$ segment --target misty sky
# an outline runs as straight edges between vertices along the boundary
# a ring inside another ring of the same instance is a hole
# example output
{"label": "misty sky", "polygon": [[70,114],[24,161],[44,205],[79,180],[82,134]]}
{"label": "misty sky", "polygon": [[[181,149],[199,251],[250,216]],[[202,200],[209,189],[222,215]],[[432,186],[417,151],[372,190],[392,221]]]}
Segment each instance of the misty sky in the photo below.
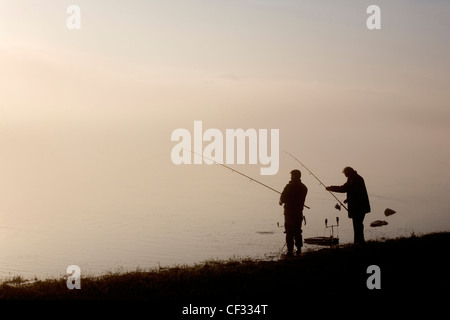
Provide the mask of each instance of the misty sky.
{"label": "misty sky", "polygon": [[[389,197],[391,192],[421,201],[431,201],[441,212],[448,211],[450,142],[450,1],[319,1],[267,0],[99,1],[1,0],[0,8],[0,213],[3,217],[32,208],[52,206],[99,207],[139,202],[172,170],[183,173],[170,162],[171,132],[178,128],[192,129],[194,120],[201,120],[206,128],[275,128],[280,130],[280,149],[295,153],[331,184],[343,183],[342,168],[350,164],[369,180],[372,194]],[[377,3],[381,9],[381,30],[366,29],[367,7]],[[66,8],[74,3],[81,8],[81,30],[68,30]],[[284,159],[279,174],[270,181],[283,186],[292,163]],[[177,177],[170,177],[167,186]]]}

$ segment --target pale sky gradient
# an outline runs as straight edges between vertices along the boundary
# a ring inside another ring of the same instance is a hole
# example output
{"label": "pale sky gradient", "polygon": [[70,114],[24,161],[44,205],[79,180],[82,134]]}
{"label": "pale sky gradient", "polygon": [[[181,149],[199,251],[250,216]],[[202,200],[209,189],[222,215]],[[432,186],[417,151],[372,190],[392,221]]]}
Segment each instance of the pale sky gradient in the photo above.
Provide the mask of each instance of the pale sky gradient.
{"label": "pale sky gradient", "polygon": [[[3,217],[34,208],[58,207],[101,208],[136,203],[150,206],[149,194],[164,187],[177,189],[177,178],[188,179],[190,175],[170,162],[171,132],[179,127],[192,130],[193,120],[201,120],[207,128],[280,128],[280,147],[297,155],[330,184],[343,184],[342,168],[351,165],[369,181],[376,208],[376,196],[413,199],[422,205],[433,203],[432,212],[442,218],[449,208],[450,112],[450,1],[320,1],[268,0],[96,1],[2,0],[0,6],[0,212]],[[367,8],[371,3],[381,6],[382,30],[370,31],[366,28]],[[73,3],[81,7],[81,30],[68,30],[66,8]],[[266,179],[281,188],[293,163],[285,159],[278,175]]]}

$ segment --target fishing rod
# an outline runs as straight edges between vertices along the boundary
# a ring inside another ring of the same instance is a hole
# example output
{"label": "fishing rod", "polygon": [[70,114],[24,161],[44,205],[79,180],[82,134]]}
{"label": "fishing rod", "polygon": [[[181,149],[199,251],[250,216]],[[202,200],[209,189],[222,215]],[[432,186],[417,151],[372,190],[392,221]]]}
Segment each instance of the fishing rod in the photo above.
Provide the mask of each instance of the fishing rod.
{"label": "fishing rod", "polygon": [[[205,156],[202,154],[197,153],[191,150],[188,150],[191,152],[211,161],[215,164],[219,165],[243,176],[247,178],[251,181],[253,181],[277,193],[281,195],[281,192],[257,180],[249,176],[222,163],[220,163],[210,158]],[[305,205],[304,206],[304,207],[309,209],[311,208]]]}
{"label": "fishing rod", "polygon": [[[290,153],[286,151],[283,151],[289,155],[299,163],[301,164],[301,166],[305,168],[321,185],[326,189],[326,187],[322,181],[307,167],[299,160],[294,156]],[[346,210],[348,211],[347,207],[330,191],[326,190],[339,202],[339,204],[336,204],[335,208],[339,210],[342,207]]]}

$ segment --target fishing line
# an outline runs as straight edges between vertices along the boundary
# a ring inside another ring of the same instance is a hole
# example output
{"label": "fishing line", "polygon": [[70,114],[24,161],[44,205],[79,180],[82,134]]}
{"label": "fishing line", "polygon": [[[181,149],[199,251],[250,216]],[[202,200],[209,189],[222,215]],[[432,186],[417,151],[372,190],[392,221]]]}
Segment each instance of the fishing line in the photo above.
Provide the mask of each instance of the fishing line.
{"label": "fishing line", "polygon": [[[210,158],[205,156],[202,154],[197,153],[191,150],[183,148],[185,150],[189,151],[194,154],[196,154],[202,157],[203,158],[207,159],[217,165],[219,165],[223,167],[241,175],[247,178],[251,181],[253,181],[281,195],[281,192],[247,175],[224,164],[216,161]],[[286,245],[286,241],[283,246],[280,250],[280,252],[283,250]],[[303,220],[306,226],[306,220],[305,216],[303,216]],[[310,207],[306,205],[304,205],[305,208],[310,209]],[[277,222],[277,226],[280,227],[279,222]]]}
{"label": "fishing line", "polygon": [[[295,160],[311,174],[322,186],[326,189],[326,187],[322,181],[307,167],[299,160],[294,156],[290,153],[286,151],[283,151],[292,157]],[[346,210],[348,211],[347,207],[330,191],[326,190],[339,202],[339,204],[336,204],[335,208],[339,210],[340,210],[340,207],[342,207]]]}
{"label": "fishing line", "polygon": [[[197,153],[191,150],[185,149],[186,150],[191,152],[211,161],[215,164],[219,165],[243,176],[247,178],[251,181],[253,181],[277,193],[281,195],[281,192],[257,180],[245,174],[226,165],[222,163],[220,163],[210,158],[205,156],[202,154]],[[304,206],[304,207],[309,209],[311,208],[305,205]]]}

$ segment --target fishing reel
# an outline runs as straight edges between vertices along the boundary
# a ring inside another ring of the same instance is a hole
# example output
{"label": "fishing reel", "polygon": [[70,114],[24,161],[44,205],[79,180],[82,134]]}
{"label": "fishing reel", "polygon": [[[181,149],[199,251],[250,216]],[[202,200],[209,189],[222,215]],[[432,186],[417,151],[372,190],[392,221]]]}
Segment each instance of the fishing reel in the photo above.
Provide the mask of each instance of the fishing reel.
{"label": "fishing reel", "polygon": [[338,202],[335,206],[335,209],[339,210],[340,212],[341,210],[341,206]]}

